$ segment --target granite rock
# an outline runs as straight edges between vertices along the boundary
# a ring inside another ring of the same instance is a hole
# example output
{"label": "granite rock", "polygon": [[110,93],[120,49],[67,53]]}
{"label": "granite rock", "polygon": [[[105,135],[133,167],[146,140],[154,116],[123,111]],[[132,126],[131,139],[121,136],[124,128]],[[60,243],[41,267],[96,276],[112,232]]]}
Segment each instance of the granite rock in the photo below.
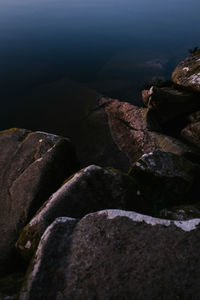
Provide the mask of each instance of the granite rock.
{"label": "granite rock", "polygon": [[192,155],[194,150],[174,137],[168,136],[160,132],[161,129],[158,124],[152,111],[146,108],[140,108],[130,104],[126,102],[120,102],[120,101],[108,98],[100,98],[100,105],[104,106],[104,108],[108,116],[109,125],[112,137],[115,142],[120,150],[125,153],[129,160],[131,164],[135,163],[142,155],[153,151],[159,149],[179,155]]}
{"label": "granite rock", "polygon": [[32,219],[22,231],[16,245],[21,255],[26,259],[30,259],[35,251],[42,235],[46,228],[58,217],[64,216],[76,218],[80,218],[88,213],[107,208],[132,209],[138,210],[146,208],[142,198],[138,193],[138,187],[133,178],[121,172],[111,169],[106,169],[93,165],[90,166],[81,170],[73,176],[67,180],[65,184],[52,195],[49,199],[40,209]]}
{"label": "granite rock", "polygon": [[15,243],[19,235],[20,231],[31,218],[37,210],[60,185],[66,177],[73,173],[78,168],[78,164],[74,149],[68,139],[54,135],[42,132],[31,132],[27,130],[14,128],[0,132],[0,167],[1,171],[0,178],[0,183],[1,197],[0,202],[1,206],[0,217],[0,233],[1,237],[0,244],[0,261],[1,269],[7,267],[7,263],[10,263],[10,259],[13,252]]}
{"label": "granite rock", "polygon": [[91,299],[138,299],[142,300],[151,299],[185,299],[198,300],[200,296],[200,259],[198,250],[200,246],[200,218],[187,221],[174,221],[158,219],[132,212],[117,210],[104,210],[86,216],[77,223],[72,233],[61,237],[59,228],[52,232],[52,226],[46,230],[42,238],[35,256],[31,264],[18,300],[38,300],[46,298],[50,300],[61,299],[70,300]]}
{"label": "granite rock", "polygon": [[200,53],[197,53],[197,54],[187,57],[184,61],[180,62],[178,66],[177,66],[172,74],[172,79],[174,83],[180,86],[184,87],[189,88],[195,91],[200,92]]}

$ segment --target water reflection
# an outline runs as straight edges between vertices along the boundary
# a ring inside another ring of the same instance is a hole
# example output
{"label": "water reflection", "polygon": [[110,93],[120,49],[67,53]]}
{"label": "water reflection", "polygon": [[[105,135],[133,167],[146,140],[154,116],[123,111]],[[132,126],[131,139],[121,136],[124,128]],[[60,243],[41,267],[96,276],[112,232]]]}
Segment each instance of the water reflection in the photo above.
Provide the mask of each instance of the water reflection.
{"label": "water reflection", "polygon": [[188,1],[184,0],[173,1],[145,0],[36,0],[1,0],[0,5],[0,95],[2,103],[0,115],[0,125],[1,129],[14,126],[45,130],[71,136],[76,140],[80,134],[74,128],[78,120],[84,117],[88,107],[95,103],[97,95],[104,94],[133,102],[138,104],[140,97],[140,89],[144,84],[157,78],[168,79],[171,72],[179,60],[187,55],[187,49],[198,45],[200,33],[199,18],[200,3],[195,0]]}

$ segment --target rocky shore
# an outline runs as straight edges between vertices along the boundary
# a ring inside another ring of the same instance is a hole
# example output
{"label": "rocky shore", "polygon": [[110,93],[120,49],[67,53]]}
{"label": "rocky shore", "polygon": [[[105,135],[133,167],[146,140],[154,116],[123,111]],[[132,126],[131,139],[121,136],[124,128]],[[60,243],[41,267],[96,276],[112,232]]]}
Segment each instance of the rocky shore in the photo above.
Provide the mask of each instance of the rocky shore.
{"label": "rocky shore", "polygon": [[13,128],[0,132],[0,188],[1,192],[0,229],[0,300],[22,300],[121,299],[128,300],[165,299],[200,300],[200,258],[198,249],[200,245],[200,123],[200,53],[194,53],[177,66],[173,73],[171,86],[154,86],[142,91],[143,107],[138,107],[126,102],[104,97],[99,98],[99,105],[93,116],[100,118],[110,134],[108,168],[93,164],[83,168],[70,139],[43,132],[34,132],[24,129]]}

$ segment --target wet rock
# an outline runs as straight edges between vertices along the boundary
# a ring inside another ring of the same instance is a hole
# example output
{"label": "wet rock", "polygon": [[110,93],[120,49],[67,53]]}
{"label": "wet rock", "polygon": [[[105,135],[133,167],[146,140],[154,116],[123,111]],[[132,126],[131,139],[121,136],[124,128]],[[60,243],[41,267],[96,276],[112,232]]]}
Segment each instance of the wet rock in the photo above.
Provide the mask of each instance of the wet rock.
{"label": "wet rock", "polygon": [[154,152],[143,155],[135,164],[130,171],[129,175],[133,176],[140,187],[141,196],[146,196],[148,205],[152,215],[158,216],[159,209],[184,203],[193,203],[200,193],[200,189],[198,184],[200,173],[200,169],[199,165],[195,164],[180,156],[159,150],[155,150]]}
{"label": "wet rock", "polygon": [[186,220],[200,218],[200,203],[196,203],[198,204],[180,206],[176,207],[173,207],[169,209],[164,209],[160,211],[159,216],[161,218],[169,219],[173,220],[177,220],[181,221]]}
{"label": "wet rock", "polygon": [[85,216],[76,226],[70,236],[57,237],[57,232],[51,232],[48,228],[42,238],[34,259],[32,262],[20,295],[19,300],[62,299],[68,300],[73,299],[145,299],[189,299],[198,300],[200,296],[200,259],[198,250],[200,246],[200,219],[185,221],[174,221],[158,219],[128,211],[114,210],[105,210]]}
{"label": "wet rock", "polygon": [[143,102],[149,109],[153,110],[159,123],[163,123],[168,122],[173,119],[185,114],[193,111],[200,108],[200,96],[198,97],[197,95],[168,87],[160,88],[153,86],[148,90],[143,90],[142,93]]}
{"label": "wet rock", "polygon": [[77,173],[71,178],[55,193],[48,200],[40,209],[31,221],[23,230],[17,242],[17,247],[22,256],[27,259],[30,259],[35,251],[42,235],[45,230],[57,217],[64,216],[80,218],[88,213],[107,208],[133,209],[138,210],[146,208],[142,198],[138,193],[138,188],[134,180],[126,174],[113,170],[106,169],[93,165],[84,169]]}
{"label": "wet rock", "polygon": [[115,142],[120,150],[125,153],[129,160],[131,164],[137,161],[143,154],[151,152],[156,149],[160,149],[165,151],[174,153],[180,155],[186,155],[194,151],[188,146],[184,144],[175,138],[166,135],[154,130],[160,131],[160,128],[158,124],[155,120],[153,112],[146,108],[140,108],[130,104],[126,102],[121,102],[117,100],[106,98],[100,98],[100,105],[103,106],[108,116],[109,125],[112,137]]}
{"label": "wet rock", "polygon": [[1,270],[5,267],[7,267],[6,263],[11,263],[10,258],[14,250],[14,246],[21,230],[34,214],[37,210],[60,185],[63,180],[77,169],[78,165],[74,150],[69,140],[65,138],[42,132],[31,132],[26,129],[12,129],[0,132],[0,170],[1,168],[0,181],[1,196],[0,203],[1,207],[0,214],[0,260]]}
{"label": "wet rock", "polygon": [[192,144],[200,148],[200,121],[196,122],[194,122],[186,126],[181,132],[182,137]]}
{"label": "wet rock", "polygon": [[195,91],[200,91],[200,54],[196,54],[187,58],[178,65],[174,71],[172,75],[172,79],[175,84],[185,87],[190,88]]}

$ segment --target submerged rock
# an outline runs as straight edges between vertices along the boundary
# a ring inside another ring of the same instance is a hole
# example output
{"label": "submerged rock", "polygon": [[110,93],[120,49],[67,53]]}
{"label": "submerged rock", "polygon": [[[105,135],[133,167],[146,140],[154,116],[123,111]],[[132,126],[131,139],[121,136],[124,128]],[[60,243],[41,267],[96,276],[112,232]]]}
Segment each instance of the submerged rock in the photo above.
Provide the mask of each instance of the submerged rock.
{"label": "submerged rock", "polygon": [[200,92],[200,52],[196,54],[191,56],[187,58],[183,61],[177,66],[172,75],[172,79],[175,84],[185,87],[190,88],[196,91]]}
{"label": "submerged rock", "polygon": [[0,167],[1,171],[0,178],[0,186],[1,194],[0,203],[1,207],[0,214],[0,261],[1,269],[11,263],[10,258],[20,231],[38,209],[58,187],[64,179],[71,174],[77,169],[78,165],[74,149],[68,139],[54,135],[42,132],[31,132],[26,129],[12,129],[0,132]]}
{"label": "submerged rock", "polygon": [[40,209],[31,221],[23,230],[17,242],[17,247],[22,256],[27,259],[30,259],[36,249],[42,235],[46,228],[58,217],[65,216],[77,218],[81,218],[88,213],[107,208],[133,209],[135,210],[146,209],[145,204],[139,194],[138,196],[138,188],[134,180],[127,175],[117,171],[109,169],[105,169],[97,166],[92,165],[80,171],[74,175],[55,193],[48,200]]}
{"label": "submerged rock", "polygon": [[35,256],[31,264],[18,300],[63,299],[67,300],[76,299],[138,299],[142,300],[151,299],[189,299],[198,300],[200,296],[200,258],[198,250],[200,246],[200,219],[185,221],[174,221],[158,219],[128,211],[114,210],[106,210],[87,215],[78,222],[72,231],[65,234],[65,223],[50,226],[44,233]]}
{"label": "submerged rock", "polygon": [[146,202],[149,207],[149,211],[152,208],[151,215],[158,215],[159,209],[183,203],[192,203],[197,200],[200,192],[199,184],[198,184],[200,173],[200,169],[199,165],[195,164],[180,156],[159,150],[155,150],[154,152],[143,155],[135,164],[130,171],[129,175],[133,176],[140,187],[141,195],[146,196],[147,200]]}
{"label": "submerged rock", "polygon": [[200,96],[190,93],[179,90],[169,87],[164,87],[160,88],[153,86],[148,90],[142,90],[142,96],[144,104],[150,109],[154,111],[159,122],[162,123],[168,122],[173,119],[185,114],[191,112],[200,107]]}
{"label": "submerged rock", "polygon": [[189,146],[188,146],[176,139],[156,131],[155,130],[159,131],[160,127],[154,117],[154,114],[146,108],[139,108],[126,102],[121,102],[117,100],[111,99],[102,98],[100,101],[100,105],[104,106],[104,108],[108,116],[110,130],[113,138],[119,149],[126,154],[131,164],[135,163],[142,155],[153,151],[157,149],[163,150],[167,152],[171,152],[180,155],[186,155],[194,152]]}

